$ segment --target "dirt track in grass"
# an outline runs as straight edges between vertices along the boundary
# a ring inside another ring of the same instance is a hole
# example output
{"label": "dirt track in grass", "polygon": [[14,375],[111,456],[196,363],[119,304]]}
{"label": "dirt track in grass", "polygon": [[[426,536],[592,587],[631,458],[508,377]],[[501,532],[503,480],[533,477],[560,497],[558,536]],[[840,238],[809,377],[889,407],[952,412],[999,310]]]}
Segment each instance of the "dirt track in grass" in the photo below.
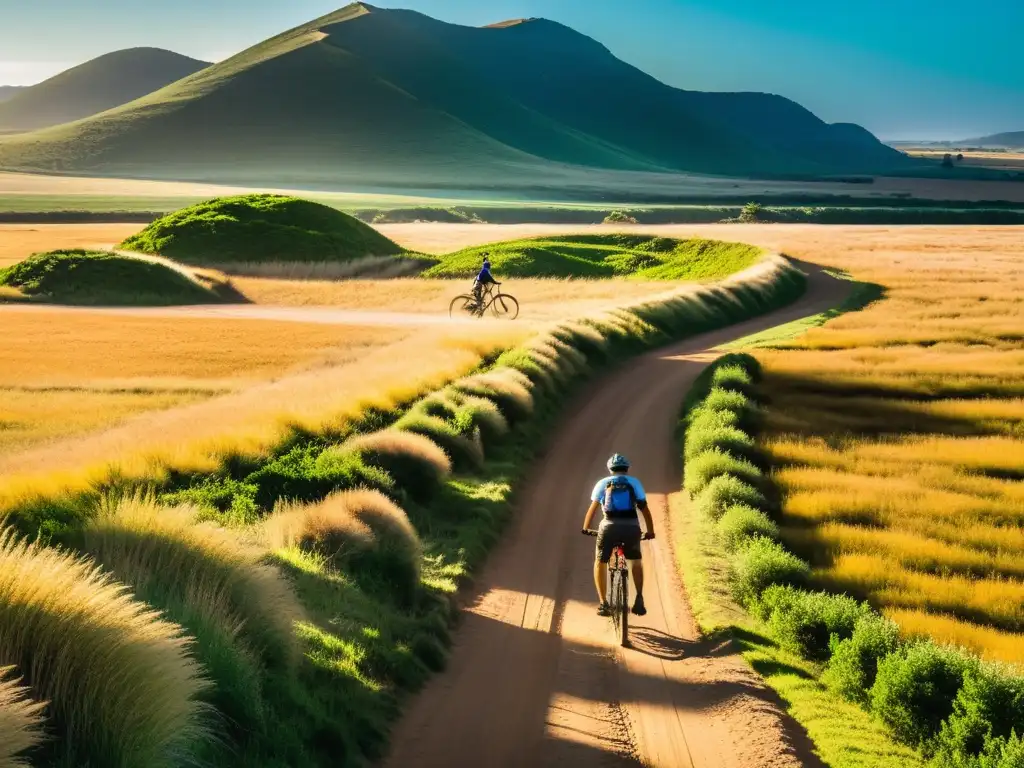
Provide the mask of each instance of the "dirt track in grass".
{"label": "dirt track in grass", "polygon": [[[673,432],[681,400],[720,343],[836,305],[847,287],[807,264],[812,276],[807,294],[791,307],[647,354],[591,386],[567,409],[550,445],[542,451],[518,501],[515,520],[481,574],[474,595],[466,602],[449,669],[434,679],[412,703],[395,732],[386,766],[631,766],[765,768],[820,765],[805,734],[729,645],[701,642],[675,569],[667,502],[680,486],[680,452]],[[647,615],[632,622],[630,650],[616,646],[609,621],[596,615],[591,570],[593,540],[579,534],[588,491],[612,451],[627,454],[648,490],[658,538],[644,545]]]}

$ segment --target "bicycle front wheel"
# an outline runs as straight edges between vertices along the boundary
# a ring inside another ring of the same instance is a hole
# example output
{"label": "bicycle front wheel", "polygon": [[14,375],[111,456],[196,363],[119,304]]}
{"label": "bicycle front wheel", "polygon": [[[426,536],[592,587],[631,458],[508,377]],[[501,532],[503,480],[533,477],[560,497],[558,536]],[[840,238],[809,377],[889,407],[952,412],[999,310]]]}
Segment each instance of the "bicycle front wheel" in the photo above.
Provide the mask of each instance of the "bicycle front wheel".
{"label": "bicycle front wheel", "polygon": [[500,319],[514,320],[518,316],[519,310],[519,306],[518,302],[513,296],[506,294],[498,294],[491,300],[491,308],[495,316]]}
{"label": "bicycle front wheel", "polygon": [[471,295],[459,295],[452,300],[449,307],[449,315],[453,318],[472,314],[475,301]]}

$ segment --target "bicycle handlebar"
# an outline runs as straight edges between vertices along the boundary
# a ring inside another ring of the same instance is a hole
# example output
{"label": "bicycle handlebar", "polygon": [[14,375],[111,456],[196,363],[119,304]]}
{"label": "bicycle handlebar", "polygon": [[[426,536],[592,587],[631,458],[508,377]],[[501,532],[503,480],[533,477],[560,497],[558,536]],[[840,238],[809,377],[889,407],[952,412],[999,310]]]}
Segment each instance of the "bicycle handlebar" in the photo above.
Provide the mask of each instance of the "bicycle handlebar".
{"label": "bicycle handlebar", "polygon": [[[590,529],[581,529],[581,534],[588,536],[596,537],[599,535],[598,531]],[[643,533],[642,540],[649,541],[655,538],[653,533],[649,531]]]}

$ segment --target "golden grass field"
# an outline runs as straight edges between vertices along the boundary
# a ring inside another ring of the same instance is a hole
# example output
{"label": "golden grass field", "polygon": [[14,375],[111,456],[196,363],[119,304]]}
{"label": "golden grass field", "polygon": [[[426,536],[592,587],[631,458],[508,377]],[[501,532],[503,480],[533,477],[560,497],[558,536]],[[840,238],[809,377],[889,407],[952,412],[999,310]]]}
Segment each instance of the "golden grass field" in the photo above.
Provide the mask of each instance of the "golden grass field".
{"label": "golden grass field", "polygon": [[65,308],[3,308],[3,333],[0,337],[0,426],[0,457],[52,439],[85,433],[117,424],[140,413],[185,405],[294,373],[352,363],[371,350],[400,341],[411,329],[359,327],[255,320],[156,318],[83,313]]}
{"label": "golden grass field", "polygon": [[786,492],[783,533],[789,545],[812,562],[819,585],[868,598],[899,622],[904,631],[970,647],[988,657],[1024,664],[1024,299],[1024,241],[1014,228],[851,228],[770,233],[764,228],[752,239],[775,243],[788,252],[845,270],[858,279],[884,285],[888,296],[860,312],[847,314],[777,350],[757,353],[765,368],[764,388],[770,403],[765,442],[780,468],[775,476]]}

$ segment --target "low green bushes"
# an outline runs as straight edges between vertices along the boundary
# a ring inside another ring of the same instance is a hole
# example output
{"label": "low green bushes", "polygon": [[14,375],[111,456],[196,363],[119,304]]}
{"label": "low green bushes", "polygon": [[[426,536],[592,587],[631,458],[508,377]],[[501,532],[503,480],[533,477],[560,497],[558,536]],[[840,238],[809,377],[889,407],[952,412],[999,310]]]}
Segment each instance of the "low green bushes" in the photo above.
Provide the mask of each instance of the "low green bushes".
{"label": "low green bushes", "polygon": [[820,666],[822,682],[840,695],[869,709],[899,741],[921,750],[935,768],[1019,768],[1023,765],[1024,677],[1002,666],[981,662],[968,652],[927,641],[902,639],[897,625],[851,597],[806,589],[811,573],[809,565],[784,548],[772,517],[774,492],[753,436],[759,419],[756,387],[760,371],[754,359],[744,354],[725,355],[702,372],[687,399],[683,428],[684,481],[698,513],[710,521],[729,559],[730,581],[735,599],[757,616],[780,646]]}

